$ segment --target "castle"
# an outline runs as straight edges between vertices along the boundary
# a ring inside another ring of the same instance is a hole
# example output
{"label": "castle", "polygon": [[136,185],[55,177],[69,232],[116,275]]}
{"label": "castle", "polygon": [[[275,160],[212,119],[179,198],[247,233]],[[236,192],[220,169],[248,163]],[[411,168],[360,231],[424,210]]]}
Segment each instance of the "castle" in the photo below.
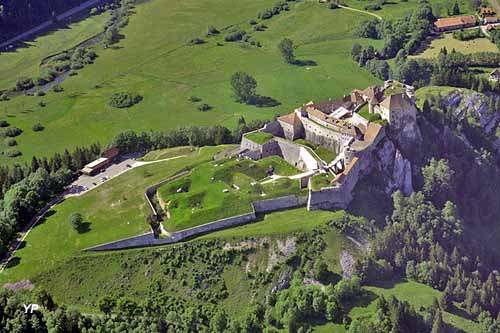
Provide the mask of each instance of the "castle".
{"label": "castle", "polygon": [[[396,130],[411,122],[416,122],[417,108],[414,101],[414,91],[413,87],[392,81],[386,81],[383,87],[371,86],[363,90],[353,90],[350,94],[339,100],[331,100],[319,103],[311,101],[296,109],[292,113],[281,116],[261,129],[243,135],[238,155],[256,160],[274,155],[281,156],[289,163],[304,171],[300,180],[301,186],[309,186],[308,210],[345,208],[352,199],[352,192],[362,173],[370,169],[372,151],[385,136],[385,124]],[[326,161],[319,157],[310,146],[303,144],[304,142],[325,148],[337,155],[332,161]],[[314,187],[312,180],[318,176],[329,177],[329,186]],[[378,121],[370,121],[361,115],[363,108],[366,116],[366,107],[369,115],[377,115]],[[258,133],[267,135],[265,140],[254,140]]]}

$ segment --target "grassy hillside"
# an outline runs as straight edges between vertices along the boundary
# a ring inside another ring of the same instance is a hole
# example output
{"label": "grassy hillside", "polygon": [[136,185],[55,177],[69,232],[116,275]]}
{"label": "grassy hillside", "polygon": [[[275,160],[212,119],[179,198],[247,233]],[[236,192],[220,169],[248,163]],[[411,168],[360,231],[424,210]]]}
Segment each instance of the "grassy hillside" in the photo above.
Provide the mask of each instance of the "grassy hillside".
{"label": "grassy hillside", "polygon": [[[32,276],[39,272],[53,267],[73,256],[79,254],[82,249],[95,245],[136,235],[150,230],[145,218],[151,213],[144,197],[144,192],[147,187],[173,175],[185,167],[198,164],[210,160],[214,153],[224,149],[224,145],[216,147],[205,147],[191,153],[187,156],[172,160],[148,165],[134,169],[116,178],[81,196],[69,198],[54,208],[43,222],[35,227],[26,239],[26,244],[16,254],[11,263],[11,267],[5,270],[0,277],[0,282],[13,281]],[[80,234],[72,228],[69,222],[69,215],[74,212],[82,213],[89,231]]]}
{"label": "grassy hillside", "polygon": [[451,33],[447,33],[449,34],[444,34],[433,40],[430,44],[425,50],[425,51],[414,57],[429,58],[434,58],[438,56],[441,49],[445,47],[450,51],[454,49],[458,52],[466,54],[478,52],[498,52],[498,48],[487,38],[480,38],[467,41],[462,41],[455,39]]}
{"label": "grassy hillside", "polygon": [[[265,272],[273,257],[272,250],[278,240],[285,240],[298,232],[310,233],[314,228],[326,225],[330,220],[340,218],[345,214],[341,211],[335,212],[307,212],[304,208],[266,215],[262,221],[248,225],[207,235],[199,240],[194,240],[187,243],[154,249],[142,249],[100,254],[76,254],[40,270],[40,266],[28,276],[36,286],[45,288],[52,294],[57,302],[75,305],[88,312],[96,312],[97,301],[105,295],[125,296],[138,301],[142,301],[154,289],[161,285],[161,294],[184,298],[197,298],[198,288],[191,285],[200,276],[205,276],[210,288],[208,292],[216,292],[223,285],[228,294],[221,303],[229,314],[241,314],[249,304],[240,300],[254,298],[262,302],[270,282],[275,283],[278,275],[275,269],[272,280],[266,284],[266,288],[255,288],[257,272]],[[228,242],[237,245],[250,237],[257,239],[266,239],[269,245],[257,247],[247,252],[242,261],[229,262],[214,280],[205,274],[213,274],[213,267],[193,255],[181,260],[181,266],[177,268],[174,277],[165,273],[165,255],[171,259],[174,254],[182,258],[193,250],[197,253],[209,251],[216,253]],[[341,250],[353,251],[352,244],[335,230],[331,229],[321,237],[327,242],[325,254],[333,271],[340,274],[339,257]],[[96,267],[106,267],[106,269],[96,269]],[[254,274],[246,274],[248,269]]]}
{"label": "grassy hillside", "polygon": [[[375,311],[376,300],[378,296],[383,296],[386,298],[394,296],[400,300],[408,301],[416,310],[422,313],[424,308],[428,308],[432,305],[434,298],[439,298],[440,292],[426,285],[412,281],[388,281],[377,285],[364,287],[366,294],[365,299],[358,304],[351,308],[349,314],[351,318],[365,317],[373,315]],[[479,332],[480,329],[478,324],[455,313],[443,312],[443,320],[448,324],[451,332],[453,328],[463,332]],[[342,325],[328,323],[315,327],[314,332],[321,332],[342,333],[347,331]]]}
{"label": "grassy hillside", "polygon": [[58,29],[45,35],[39,37],[31,41],[26,42],[24,46],[17,49],[13,52],[4,52],[0,54],[0,90],[11,88],[15,85],[17,78],[22,76],[29,77],[33,77],[39,75],[39,67],[41,60],[50,55],[58,53],[72,47],[89,38],[103,31],[105,22],[110,16],[108,12],[99,15],[90,17],[80,22],[64,27]]}
{"label": "grassy hillside", "polygon": [[[0,104],[0,119],[7,118],[13,125],[25,130],[17,139],[22,156],[12,159],[0,154],[0,163],[30,160],[32,155],[43,156],[79,145],[87,145],[96,141],[106,143],[118,132],[129,129],[142,130],[161,130],[191,124],[206,125],[216,123],[233,126],[242,114],[247,120],[269,118],[279,113],[285,113],[304,102],[339,97],[351,90],[380,82],[350,60],[349,55],[353,41],[352,32],[357,23],[367,18],[365,14],[344,10],[329,10],[326,5],[313,2],[302,2],[291,5],[291,10],[265,21],[266,31],[253,32],[249,20],[255,18],[259,12],[274,5],[275,0],[262,0],[242,2],[233,0],[188,0],[179,2],[164,0],[153,0],[137,6],[128,26],[121,32],[125,37],[116,47],[97,51],[99,56],[93,65],[88,66],[62,84],[65,92],[39,97],[21,96]],[[282,104],[275,107],[258,107],[239,104],[233,100],[229,86],[229,77],[237,70],[246,71],[258,80],[258,94],[272,98]],[[115,109],[108,106],[108,99],[114,92],[132,91],[145,97],[142,102],[129,109]],[[284,62],[277,49],[277,45],[283,37],[291,37],[297,45],[296,56],[305,66],[289,65]],[[230,43],[222,41],[231,29],[242,29],[252,33],[253,39],[263,44],[261,48],[245,43]],[[198,112],[197,105],[188,99],[195,95],[214,108],[207,112]],[[208,25],[213,25],[221,31],[220,37],[204,38]],[[194,46],[186,46],[187,41],[195,37],[203,37],[207,43]],[[38,122],[45,126],[44,132],[33,132],[30,127]],[[46,103],[45,108],[39,105],[40,100]],[[6,150],[2,140],[0,151]]]}

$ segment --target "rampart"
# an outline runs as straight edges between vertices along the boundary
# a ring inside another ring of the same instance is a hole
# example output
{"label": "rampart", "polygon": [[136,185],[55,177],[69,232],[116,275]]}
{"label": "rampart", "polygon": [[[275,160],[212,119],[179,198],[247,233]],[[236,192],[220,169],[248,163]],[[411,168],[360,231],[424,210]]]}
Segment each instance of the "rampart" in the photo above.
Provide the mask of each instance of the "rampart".
{"label": "rampart", "polygon": [[[252,212],[215,221],[191,228],[176,232],[172,232],[168,238],[156,238],[152,232],[100,245],[85,249],[82,251],[103,251],[118,250],[142,247],[166,245],[184,241],[201,235],[228,228],[244,225],[253,222],[257,220],[257,214],[262,214],[287,209],[305,206],[307,202],[307,197],[300,197],[292,195],[290,196],[281,197],[258,201],[252,203]],[[164,183],[173,180],[168,178]]]}

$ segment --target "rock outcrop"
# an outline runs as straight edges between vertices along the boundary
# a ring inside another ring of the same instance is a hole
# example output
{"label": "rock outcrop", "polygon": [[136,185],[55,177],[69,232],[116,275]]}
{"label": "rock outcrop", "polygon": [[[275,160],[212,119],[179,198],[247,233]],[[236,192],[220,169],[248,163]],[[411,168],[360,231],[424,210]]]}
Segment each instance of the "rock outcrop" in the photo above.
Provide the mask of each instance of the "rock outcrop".
{"label": "rock outcrop", "polygon": [[394,144],[390,139],[386,139],[377,151],[375,155],[376,162],[376,166],[380,172],[384,174],[386,187],[385,188],[386,193],[390,194],[398,190],[402,191],[406,195],[413,193],[412,167],[411,162],[402,155],[401,151],[396,148]]}

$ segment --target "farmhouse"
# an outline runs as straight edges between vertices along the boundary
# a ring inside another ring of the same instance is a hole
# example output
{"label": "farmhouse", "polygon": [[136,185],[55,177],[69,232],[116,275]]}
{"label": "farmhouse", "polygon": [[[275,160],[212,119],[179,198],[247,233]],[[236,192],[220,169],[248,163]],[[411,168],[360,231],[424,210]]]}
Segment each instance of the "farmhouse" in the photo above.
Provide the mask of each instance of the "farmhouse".
{"label": "farmhouse", "polygon": [[487,16],[489,17],[484,17],[483,21],[485,25],[486,24],[490,24],[497,23],[500,21],[500,18],[496,16]]}
{"label": "farmhouse", "polygon": [[444,18],[439,19],[434,23],[434,27],[437,32],[442,32],[452,30],[461,29],[474,26],[477,24],[476,17],[472,15],[467,15],[469,16],[464,16]]}

